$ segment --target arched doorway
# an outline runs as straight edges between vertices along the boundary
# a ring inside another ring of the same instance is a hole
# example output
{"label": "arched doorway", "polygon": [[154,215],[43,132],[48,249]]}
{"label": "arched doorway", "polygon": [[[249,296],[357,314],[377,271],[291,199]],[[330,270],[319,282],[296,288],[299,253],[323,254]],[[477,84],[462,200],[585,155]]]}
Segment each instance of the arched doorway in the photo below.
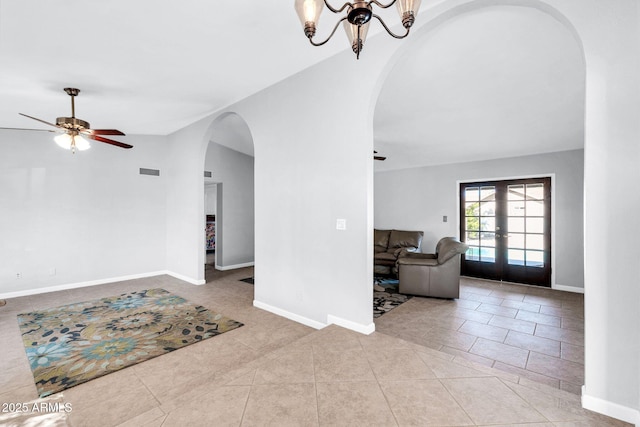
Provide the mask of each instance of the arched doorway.
{"label": "arched doorway", "polygon": [[223,113],[211,123],[209,140],[204,158],[204,169],[205,227],[207,235],[205,239],[205,281],[215,276],[214,272],[254,266],[254,157],[253,140],[248,125],[237,113]]}

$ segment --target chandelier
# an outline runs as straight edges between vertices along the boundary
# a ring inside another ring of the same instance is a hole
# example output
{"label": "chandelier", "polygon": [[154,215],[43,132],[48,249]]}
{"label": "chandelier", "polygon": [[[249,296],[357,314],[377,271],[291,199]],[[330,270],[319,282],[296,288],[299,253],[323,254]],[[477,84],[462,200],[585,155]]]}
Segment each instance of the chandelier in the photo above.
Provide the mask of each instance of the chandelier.
{"label": "chandelier", "polygon": [[[305,35],[313,46],[321,46],[328,42],[337,30],[338,26],[342,23],[357,59],[362,51],[371,19],[376,17],[388,34],[397,39],[405,38],[409,34],[410,28],[414,24],[421,0],[393,0],[388,4],[383,4],[376,0],[348,2],[338,9],[334,8],[325,0],[295,0],[295,8],[303,25]],[[316,31],[319,17],[325,4],[332,13],[339,14],[346,10],[346,14],[336,24],[326,40],[319,42],[313,41]],[[406,30],[405,34],[396,34],[392,32],[381,18],[372,11],[374,5],[382,9],[390,8],[395,3],[403,25]]]}

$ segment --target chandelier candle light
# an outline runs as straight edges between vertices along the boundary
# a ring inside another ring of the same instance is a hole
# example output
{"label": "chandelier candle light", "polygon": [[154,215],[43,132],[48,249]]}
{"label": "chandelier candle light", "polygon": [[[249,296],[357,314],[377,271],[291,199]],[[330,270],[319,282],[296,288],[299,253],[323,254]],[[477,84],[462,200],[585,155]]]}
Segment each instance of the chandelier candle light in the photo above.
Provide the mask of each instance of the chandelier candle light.
{"label": "chandelier candle light", "polygon": [[[304,32],[312,45],[320,46],[329,41],[336,31],[341,22],[342,23],[357,59],[362,51],[371,19],[376,17],[388,34],[395,38],[401,39],[407,37],[413,24],[422,0],[394,0],[385,5],[376,0],[348,2],[338,9],[334,8],[325,0],[295,0],[295,8],[303,25]],[[316,32],[319,17],[325,4],[332,13],[339,14],[346,10],[346,14],[336,24],[326,40],[317,43],[313,39]],[[403,25],[406,30],[404,34],[399,35],[392,32],[381,18],[373,12],[373,5],[383,9],[391,7],[395,3]]]}

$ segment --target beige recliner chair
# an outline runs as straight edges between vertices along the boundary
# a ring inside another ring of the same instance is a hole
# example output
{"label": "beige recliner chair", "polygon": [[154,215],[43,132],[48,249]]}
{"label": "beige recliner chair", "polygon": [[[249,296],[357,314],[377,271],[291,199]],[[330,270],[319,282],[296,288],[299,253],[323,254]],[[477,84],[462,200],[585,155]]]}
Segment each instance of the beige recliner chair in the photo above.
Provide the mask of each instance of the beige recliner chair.
{"label": "beige recliner chair", "polygon": [[453,237],[445,237],[438,242],[435,254],[407,253],[397,260],[399,275],[399,293],[444,298],[459,298],[460,264],[460,255],[466,252],[469,246]]}

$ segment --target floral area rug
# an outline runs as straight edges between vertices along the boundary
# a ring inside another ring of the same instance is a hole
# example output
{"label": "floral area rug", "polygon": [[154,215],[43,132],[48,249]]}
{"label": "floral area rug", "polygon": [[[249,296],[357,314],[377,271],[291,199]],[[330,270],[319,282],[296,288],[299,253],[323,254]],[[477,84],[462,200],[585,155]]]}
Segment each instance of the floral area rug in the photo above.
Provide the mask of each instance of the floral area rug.
{"label": "floral area rug", "polygon": [[402,304],[412,298],[412,296],[398,293],[398,280],[389,278],[379,277],[375,276],[374,279],[374,284],[384,288],[384,291],[378,291],[374,290],[373,307],[373,317],[377,318]]}
{"label": "floral area rug", "polygon": [[49,395],[121,369],[237,328],[243,324],[188,301],[163,289],[150,289],[18,315],[18,320],[26,352],[40,398]]}

